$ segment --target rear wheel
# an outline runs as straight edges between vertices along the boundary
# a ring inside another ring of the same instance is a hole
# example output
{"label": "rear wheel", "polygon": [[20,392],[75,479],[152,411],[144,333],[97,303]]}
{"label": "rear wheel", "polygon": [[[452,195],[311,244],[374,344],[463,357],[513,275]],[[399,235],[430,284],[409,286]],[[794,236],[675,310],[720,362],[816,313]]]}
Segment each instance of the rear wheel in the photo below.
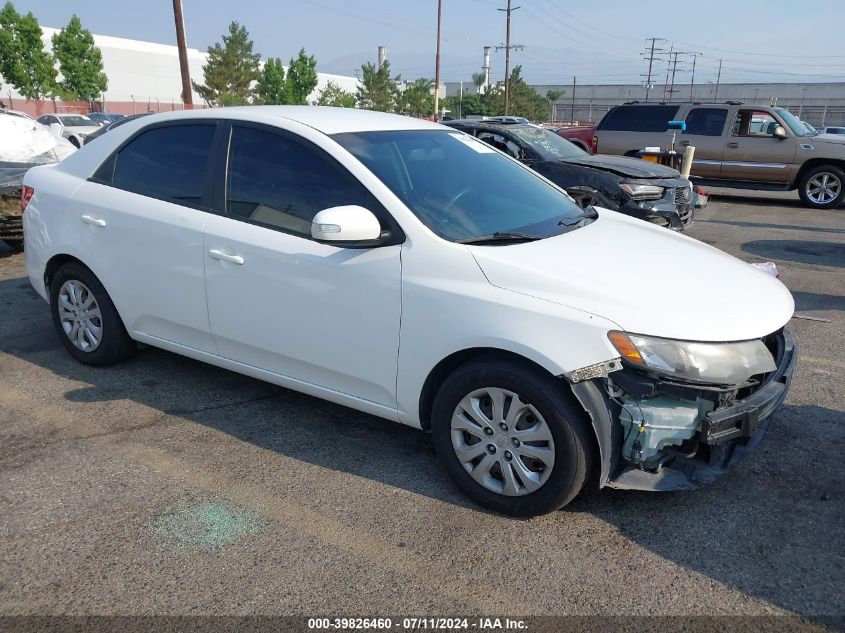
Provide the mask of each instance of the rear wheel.
{"label": "rear wheel", "polygon": [[55,327],[63,344],[70,354],[85,364],[101,366],[112,364],[129,357],[136,351],[136,344],[129,336],[115,307],[101,283],[87,267],[77,263],[68,263],[59,268],[50,281],[51,310]]}
{"label": "rear wheel", "polygon": [[821,165],[809,169],[802,177],[799,184],[799,195],[804,204],[813,208],[826,209],[838,207],[845,198],[845,172],[838,167],[831,165]]}
{"label": "rear wheel", "polygon": [[438,391],[432,413],[432,434],[438,456],[457,485],[479,504],[500,512],[516,516],[533,516],[557,510],[567,504],[580,492],[587,478],[591,446],[584,414],[564,396],[561,384],[541,371],[514,363],[488,361],[467,364],[450,375]]}

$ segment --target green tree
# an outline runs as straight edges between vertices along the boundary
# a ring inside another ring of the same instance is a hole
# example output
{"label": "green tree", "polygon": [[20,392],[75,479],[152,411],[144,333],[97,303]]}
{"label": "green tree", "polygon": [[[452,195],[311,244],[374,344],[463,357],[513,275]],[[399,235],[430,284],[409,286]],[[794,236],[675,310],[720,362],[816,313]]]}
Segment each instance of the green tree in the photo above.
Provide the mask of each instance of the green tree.
{"label": "green tree", "polygon": [[288,103],[299,105],[303,105],[307,104],[307,98],[316,87],[318,82],[316,67],[317,62],[314,56],[307,56],[303,47],[295,59],[291,59],[289,64],[287,82],[289,98]]}
{"label": "green tree", "polygon": [[56,71],[52,55],[43,49],[42,32],[37,20],[30,11],[25,17],[18,14],[11,2],[7,2],[0,13],[0,74],[27,99],[38,99],[53,93],[56,86]]}
{"label": "green tree", "polygon": [[193,82],[193,87],[207,103],[226,106],[243,105],[252,102],[255,95],[252,84],[260,78],[259,64],[260,54],[253,52],[253,44],[246,29],[234,21],[229,26],[228,35],[222,35],[222,44],[219,42],[208,48],[208,62],[203,66],[204,84]]}
{"label": "green tree", "polygon": [[357,100],[360,108],[386,112],[393,112],[396,106],[398,94],[398,89],[397,85],[400,80],[400,75],[391,79],[389,61],[385,61],[378,69],[374,63],[367,63],[362,66],[362,78],[357,91]]}
{"label": "green tree", "polygon": [[93,100],[97,98],[107,89],[108,79],[103,71],[102,54],[96,46],[93,37],[89,30],[83,28],[78,17],[74,14],[67,26],[52,37],[53,52],[59,64],[59,69],[63,78],[59,85],[63,93],[76,99]]}
{"label": "green tree", "polygon": [[416,116],[432,116],[434,107],[432,91],[433,85],[433,80],[421,78],[407,85],[401,95],[402,112]]}
{"label": "green tree", "polygon": [[486,77],[484,73],[472,73],[472,81],[476,88],[476,93],[479,94],[482,92],[482,87],[485,83]]}
{"label": "green tree", "polygon": [[546,94],[546,98],[549,103],[549,119],[550,121],[554,120],[554,106],[556,101],[566,93],[562,90],[555,90],[549,89]]}
{"label": "green tree", "polygon": [[356,98],[354,94],[344,90],[335,82],[329,81],[320,93],[319,97],[314,105],[353,108],[356,106]]}
{"label": "green tree", "polygon": [[268,58],[265,64],[258,83],[257,90],[261,103],[269,105],[278,105],[288,103],[288,94],[284,68],[280,58]]}
{"label": "green tree", "polygon": [[548,101],[531,86],[527,84],[521,75],[522,67],[518,65],[512,70],[509,81],[509,115],[525,117],[530,120],[545,120],[549,105]]}

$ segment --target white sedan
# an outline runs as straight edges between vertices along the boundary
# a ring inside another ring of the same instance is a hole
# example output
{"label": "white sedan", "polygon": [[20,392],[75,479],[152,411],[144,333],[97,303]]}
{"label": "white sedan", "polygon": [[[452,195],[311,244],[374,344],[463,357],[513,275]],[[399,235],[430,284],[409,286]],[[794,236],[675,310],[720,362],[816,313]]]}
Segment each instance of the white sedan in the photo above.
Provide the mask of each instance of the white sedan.
{"label": "white sedan", "polygon": [[23,200],[27,263],[31,284],[51,306],[54,324],[68,352],[85,364],[106,365],[130,357],[139,341],[431,432],[438,455],[457,484],[476,501],[499,512],[527,516],[552,511],[570,502],[586,485],[655,490],[693,489],[713,481],[757,443],[786,394],[797,353],[786,326],[795,305],[781,281],[705,244],[604,209],[581,209],[560,189],[516,161],[461,132],[411,118],[358,110],[266,106],[166,113],[130,121],[55,166],[33,168],[26,176]]}

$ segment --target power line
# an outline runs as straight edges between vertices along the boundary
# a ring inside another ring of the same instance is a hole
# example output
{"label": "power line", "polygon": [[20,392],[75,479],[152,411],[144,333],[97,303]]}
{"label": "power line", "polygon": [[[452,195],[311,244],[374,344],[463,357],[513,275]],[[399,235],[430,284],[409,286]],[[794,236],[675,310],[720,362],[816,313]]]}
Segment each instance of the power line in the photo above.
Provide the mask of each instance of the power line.
{"label": "power line", "polygon": [[648,71],[645,86],[645,101],[647,102],[649,98],[649,94],[652,87],[652,75],[653,63],[656,58],[656,56],[663,52],[663,49],[656,48],[656,42],[661,41],[667,41],[663,38],[652,37],[646,40],[651,42],[650,49],[640,54],[643,55],[648,54]]}

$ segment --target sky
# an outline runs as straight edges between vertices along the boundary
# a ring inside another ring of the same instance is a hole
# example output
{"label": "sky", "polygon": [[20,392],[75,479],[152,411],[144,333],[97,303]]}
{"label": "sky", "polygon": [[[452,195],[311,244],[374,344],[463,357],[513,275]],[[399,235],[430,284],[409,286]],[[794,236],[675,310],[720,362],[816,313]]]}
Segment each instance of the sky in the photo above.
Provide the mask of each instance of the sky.
{"label": "sky", "polygon": [[[511,41],[526,48],[511,51],[511,65],[522,64],[524,78],[532,84],[570,84],[574,75],[579,83],[641,83],[648,66],[642,54],[648,37],[662,37],[657,46],[666,50],[702,53],[696,58],[695,83],[715,81],[720,58],[722,83],[845,81],[844,0],[713,0],[701,1],[627,0],[513,0]],[[352,76],[364,62],[375,61],[378,45],[386,45],[392,70],[409,80],[421,77],[434,78],[437,0],[183,0],[188,47],[204,50],[217,41],[234,19],[246,27],[262,57],[281,57],[285,62],[303,47],[317,58],[319,71]],[[77,0],[12,0],[18,12],[32,11],[42,26],[62,27],[75,12],[87,29],[97,34],[175,45],[172,0],[119,0],[115,2],[81,2]],[[472,73],[481,71],[483,46],[503,44],[505,37],[505,0],[442,0],[441,80],[471,82]],[[676,83],[689,83],[692,55],[677,56]],[[494,82],[504,77],[504,51],[493,52],[492,69]],[[658,84],[666,74],[665,54],[654,64]]]}

